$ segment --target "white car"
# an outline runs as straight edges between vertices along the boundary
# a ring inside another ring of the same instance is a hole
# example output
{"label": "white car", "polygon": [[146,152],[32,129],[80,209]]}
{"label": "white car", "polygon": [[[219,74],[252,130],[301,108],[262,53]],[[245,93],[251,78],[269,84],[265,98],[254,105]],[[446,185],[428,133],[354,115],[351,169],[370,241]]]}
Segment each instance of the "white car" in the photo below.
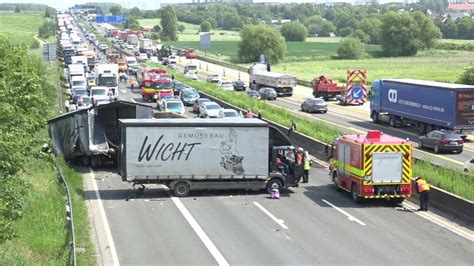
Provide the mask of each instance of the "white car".
{"label": "white car", "polygon": [[174,55],[170,55],[168,58],[168,64],[176,64],[177,62],[177,57]]}
{"label": "white car", "polygon": [[228,80],[221,80],[218,82],[218,86],[224,89],[225,90],[229,90],[233,91],[233,85],[232,81]]}
{"label": "white car", "polygon": [[174,100],[168,100],[163,102],[163,109],[168,112],[171,112],[176,113],[181,115],[185,115],[185,109],[184,105],[182,101],[178,99]]}
{"label": "white car", "polygon": [[466,173],[472,173],[474,170],[474,158],[473,158],[469,160],[467,160],[464,164],[463,171]]}
{"label": "white car", "polygon": [[184,74],[186,75],[185,76],[191,79],[196,80],[198,79],[198,75],[196,73],[192,72],[188,72]]}
{"label": "white car", "polygon": [[223,109],[223,117],[226,118],[241,118],[240,114],[235,110],[233,109]]}
{"label": "white car", "polygon": [[140,60],[147,61],[148,59],[148,57],[146,53],[140,53],[139,57],[137,58]]}
{"label": "white car", "polygon": [[207,77],[207,81],[210,82],[214,83],[218,83],[221,79],[219,74],[211,74]]}
{"label": "white car", "polygon": [[96,86],[91,88],[90,93],[91,98],[92,98],[96,101],[97,105],[105,104],[110,103],[111,99],[111,95],[109,93],[109,89],[106,87],[100,87]]}
{"label": "white car", "polygon": [[204,102],[200,107],[200,112],[199,110],[200,116],[200,117],[205,118],[222,118],[224,114],[223,113],[223,108],[218,105],[217,103],[213,102]]}

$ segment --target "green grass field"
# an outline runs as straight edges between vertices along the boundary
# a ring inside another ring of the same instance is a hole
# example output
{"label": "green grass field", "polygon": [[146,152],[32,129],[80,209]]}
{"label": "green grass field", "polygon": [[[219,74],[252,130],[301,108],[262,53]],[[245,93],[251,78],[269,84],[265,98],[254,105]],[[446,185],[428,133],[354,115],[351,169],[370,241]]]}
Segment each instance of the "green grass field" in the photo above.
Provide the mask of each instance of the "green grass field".
{"label": "green grass field", "polygon": [[33,36],[38,33],[38,28],[42,25],[44,20],[43,16],[43,12],[22,12],[18,13],[10,12],[0,12],[0,34],[4,34],[10,39],[12,43],[17,44],[23,44],[29,46],[33,43]]}

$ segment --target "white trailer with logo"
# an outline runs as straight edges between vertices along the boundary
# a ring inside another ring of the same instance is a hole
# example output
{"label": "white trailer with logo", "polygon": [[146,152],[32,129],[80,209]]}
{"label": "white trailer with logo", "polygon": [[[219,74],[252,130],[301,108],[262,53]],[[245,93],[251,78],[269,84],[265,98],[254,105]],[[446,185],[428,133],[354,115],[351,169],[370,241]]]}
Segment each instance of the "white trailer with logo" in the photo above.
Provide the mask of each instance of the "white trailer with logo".
{"label": "white trailer with logo", "polygon": [[[135,184],[155,184],[164,184],[174,191],[175,196],[186,196],[191,189],[263,189],[272,186],[283,187],[294,186],[303,169],[295,164],[295,150],[285,135],[264,121],[257,119],[216,119],[212,120],[196,119],[119,119],[120,131],[119,172],[123,180]],[[286,156],[291,170],[286,176],[276,169],[274,162],[278,154]]]}

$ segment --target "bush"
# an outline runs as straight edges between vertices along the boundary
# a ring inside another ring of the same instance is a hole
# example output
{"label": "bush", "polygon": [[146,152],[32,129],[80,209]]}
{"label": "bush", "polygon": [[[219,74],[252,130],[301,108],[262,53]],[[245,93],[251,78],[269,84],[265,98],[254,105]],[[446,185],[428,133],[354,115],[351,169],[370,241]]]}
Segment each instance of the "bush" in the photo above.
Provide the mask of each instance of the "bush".
{"label": "bush", "polygon": [[364,47],[360,41],[360,40],[353,38],[348,37],[342,40],[340,46],[337,51],[339,58],[344,59],[359,59],[365,55],[365,52]]}
{"label": "bush", "polygon": [[23,209],[24,207],[28,189],[28,185],[26,181],[22,178],[18,176],[6,175],[8,176],[1,177],[0,182],[0,243],[2,243],[6,240],[13,238],[15,236],[13,226],[13,222],[17,220],[22,217]]}
{"label": "bush", "polygon": [[474,66],[470,66],[472,67],[467,68],[461,75],[459,79],[459,83],[463,84],[474,85]]}
{"label": "bush", "polygon": [[306,27],[302,24],[298,22],[292,22],[290,23],[286,23],[281,27],[280,31],[282,35],[285,39],[287,41],[305,41],[306,38],[308,34]]}
{"label": "bush", "polygon": [[285,41],[279,32],[273,28],[267,25],[248,25],[241,31],[240,38],[238,56],[242,62],[251,62],[258,61],[260,54],[265,54],[267,59],[271,63],[276,63],[281,60],[282,60],[287,49]]}
{"label": "bush", "polygon": [[210,22],[206,21],[203,21],[200,25],[200,31],[203,32],[210,32],[211,28],[211,26]]}
{"label": "bush", "polygon": [[50,21],[46,21],[39,29],[39,37],[43,39],[46,39],[55,34],[55,26],[54,22]]}
{"label": "bush", "polygon": [[349,37],[357,39],[364,43],[369,43],[370,39],[369,35],[365,33],[365,32],[360,29],[357,29],[349,35]]}

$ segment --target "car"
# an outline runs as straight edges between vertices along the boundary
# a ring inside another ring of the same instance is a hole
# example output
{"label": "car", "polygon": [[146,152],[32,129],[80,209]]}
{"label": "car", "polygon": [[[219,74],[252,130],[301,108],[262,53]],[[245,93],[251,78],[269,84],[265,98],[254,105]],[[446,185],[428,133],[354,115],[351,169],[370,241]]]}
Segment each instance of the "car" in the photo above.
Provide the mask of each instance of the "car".
{"label": "car", "polygon": [[188,72],[184,74],[186,75],[185,76],[193,80],[198,80],[198,75],[194,72]]}
{"label": "car", "polygon": [[200,97],[198,92],[197,91],[197,90],[190,88],[191,89],[186,89],[181,92],[181,96],[180,97],[185,106],[192,106],[196,100]]}
{"label": "car", "polygon": [[253,97],[259,100],[261,99],[261,97],[259,93],[260,92],[258,92],[254,90],[249,90],[248,89],[247,94],[249,97]]}
{"label": "car", "polygon": [[240,114],[235,110],[233,109],[223,109],[223,117],[226,118],[241,118]]}
{"label": "car", "polygon": [[276,91],[272,88],[268,87],[263,87],[259,89],[259,93],[261,97],[261,99],[268,100],[275,100],[277,99],[277,95]]}
{"label": "car", "polygon": [[151,56],[149,60],[154,63],[159,63],[159,60],[157,56]]}
{"label": "car", "polygon": [[459,153],[463,152],[463,140],[459,134],[456,134],[450,131],[438,130],[434,130],[425,135],[419,137],[419,144],[422,149],[427,148],[433,149],[435,153],[439,153],[443,151],[449,151]]}
{"label": "car", "polygon": [[210,102],[210,99],[206,98],[200,98],[196,99],[193,105],[193,111],[199,115],[200,113],[200,108],[202,104],[206,102]]}
{"label": "car", "polygon": [[110,103],[110,99],[109,90],[107,87],[101,87],[95,86],[97,87],[92,87],[90,90],[90,96],[95,99],[95,100],[97,104],[98,105]]}
{"label": "car", "polygon": [[239,79],[240,80],[233,81],[233,89],[236,91],[245,91],[246,89],[246,87],[244,81],[243,81]]}
{"label": "car", "polygon": [[192,72],[196,73],[198,69],[198,66],[197,65],[192,63],[187,63],[189,64],[186,64],[183,70],[184,74],[189,73],[187,72]]}
{"label": "car", "polygon": [[221,80],[216,84],[220,87],[225,90],[233,90],[233,86],[232,81],[228,80]]}
{"label": "car", "polygon": [[181,115],[185,115],[185,109],[184,105],[182,101],[178,99],[174,99],[170,100],[164,101],[163,106],[162,105],[164,111],[176,113]]}
{"label": "car", "polygon": [[177,64],[177,57],[174,55],[170,55],[168,58],[168,63],[171,64]]}
{"label": "car", "polygon": [[82,103],[79,101],[77,102],[76,107],[77,110],[83,109],[87,109],[91,107],[92,105],[92,100],[90,96],[84,95],[86,96],[82,96]]}
{"label": "car", "polygon": [[474,171],[474,158],[473,158],[469,160],[467,160],[464,164],[463,170],[465,173],[469,173]]}
{"label": "car", "polygon": [[204,102],[200,107],[199,116],[202,118],[222,118],[223,116],[223,108],[216,103],[214,102]]}
{"label": "car", "polygon": [[109,47],[107,45],[103,44],[102,43],[99,47],[99,48],[102,52],[106,52]]}
{"label": "car", "polygon": [[87,96],[88,94],[87,89],[82,88],[78,88],[74,90],[71,99],[72,97],[72,101],[75,105],[76,104],[79,98],[80,97]]}
{"label": "car", "polygon": [[180,100],[179,97],[175,96],[176,95],[172,95],[160,96],[162,97],[158,99],[158,94],[155,94],[154,97],[157,101],[157,108],[162,111],[165,109],[165,102],[168,101],[176,100]]}
{"label": "car", "polygon": [[210,74],[207,78],[207,82],[216,83],[218,83],[221,79],[219,74]]}
{"label": "car", "polygon": [[328,106],[324,99],[320,98],[306,98],[301,105],[301,111],[306,112],[312,113],[313,112],[317,112],[326,113],[328,109]]}
{"label": "car", "polygon": [[139,53],[138,59],[140,60],[147,61],[148,59],[148,55],[145,53]]}
{"label": "car", "polygon": [[176,81],[174,82],[174,86],[175,90],[179,93],[177,94],[181,93],[181,91],[187,88],[188,88],[188,86],[178,81]]}

